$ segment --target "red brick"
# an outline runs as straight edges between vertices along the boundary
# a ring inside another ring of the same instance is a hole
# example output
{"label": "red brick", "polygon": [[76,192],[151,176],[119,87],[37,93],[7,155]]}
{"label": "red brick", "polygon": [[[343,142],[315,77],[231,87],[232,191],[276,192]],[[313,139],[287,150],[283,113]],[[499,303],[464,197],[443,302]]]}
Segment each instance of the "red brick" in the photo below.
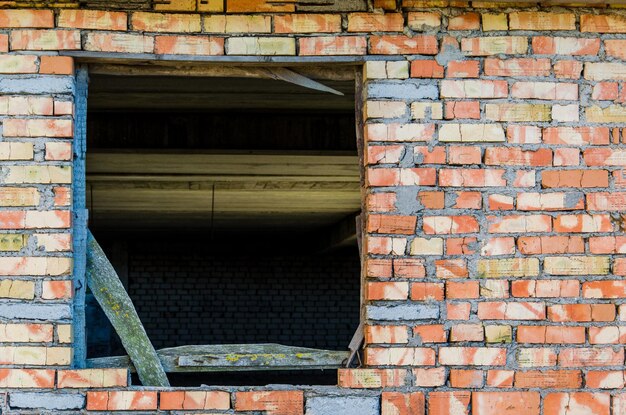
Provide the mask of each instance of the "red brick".
{"label": "red brick", "polygon": [[583,14],[580,18],[581,32],[615,33],[626,33],[626,19],[624,16],[616,15],[597,15]]}
{"label": "red brick", "polygon": [[543,344],[541,343],[552,344],[581,344],[585,343],[585,327],[547,326],[519,326],[517,333],[517,341],[520,343]]}
{"label": "red brick", "polygon": [[480,147],[464,146],[448,146],[448,164],[480,164],[482,156]]}
{"label": "red brick", "polygon": [[478,347],[442,347],[439,351],[439,362],[441,365],[462,366],[501,366],[506,364],[506,349],[502,348]]}
{"label": "red brick", "polygon": [[505,170],[501,169],[439,169],[439,186],[466,187],[483,187],[506,186],[506,181],[503,176],[504,176]]}
{"label": "red brick", "polygon": [[397,365],[402,366],[435,366],[435,352],[433,349],[420,347],[400,347],[388,348],[368,347],[365,351],[365,365],[376,365],[393,366]]}
{"label": "red brick", "polygon": [[446,283],[446,293],[445,297],[448,299],[470,299],[479,298],[479,291],[480,287],[478,281],[458,282],[450,281]]}
{"label": "red brick", "polygon": [[321,36],[319,37],[308,37],[299,39],[299,54],[303,56],[314,55],[365,55],[367,50],[367,42],[364,37],[352,36]]}
{"label": "red brick", "polygon": [[164,391],[160,393],[160,401],[159,408],[163,410],[185,410],[208,409],[214,409],[223,410],[230,409],[230,393],[219,391]]}
{"label": "red brick", "polygon": [[414,337],[418,338],[421,342],[426,343],[443,343],[447,341],[447,336],[445,331],[443,325],[420,325],[413,327],[413,331]]}
{"label": "red brick", "polygon": [[444,284],[440,283],[413,283],[411,286],[411,291],[410,298],[415,301],[442,301],[444,297]]}
{"label": "red brick", "polygon": [[368,282],[366,286],[366,300],[404,300],[408,299],[408,282]]}
{"label": "red brick", "polygon": [[425,268],[424,264],[422,260],[414,259],[405,259],[395,258],[393,261],[393,276],[400,278],[421,278],[425,277]]}
{"label": "red brick", "polygon": [[611,304],[560,304],[548,306],[548,318],[550,321],[561,322],[580,322],[603,321],[614,321],[615,317],[615,306]]}
{"label": "red brick", "polygon": [[523,280],[519,281],[512,281],[511,286],[513,297],[541,297],[556,298],[561,297],[565,298],[570,297],[578,297],[580,288],[580,283],[576,280]]}
{"label": "red brick", "polygon": [[542,171],[542,186],[545,188],[564,188],[573,187],[577,188],[604,187],[608,187],[608,172],[605,170],[558,170],[554,171]]}
{"label": "red brick", "polygon": [[157,391],[114,391],[108,392],[104,391],[102,392],[87,392],[87,410],[101,411],[104,410],[117,410],[121,411],[128,410],[157,410]]}
{"label": "red brick", "polygon": [[526,166],[539,167],[552,165],[552,150],[544,148],[533,151],[532,150],[524,151],[518,148],[502,148],[488,147],[485,151],[485,164],[490,165],[503,165]]}
{"label": "red brick", "polygon": [[578,61],[570,60],[563,60],[555,63],[554,66],[554,73],[557,78],[574,79],[579,79],[581,75],[583,68],[583,63]]}
{"label": "red brick", "polygon": [[460,303],[447,303],[446,308],[447,320],[468,320],[470,316],[471,310],[471,303],[462,302]]}
{"label": "red brick", "polygon": [[522,254],[551,254],[574,253],[584,253],[584,242],[582,238],[577,236],[529,236],[531,237],[523,236],[518,239],[518,248]]}
{"label": "red brick", "polygon": [[155,36],[155,54],[173,54],[196,55],[224,55],[224,39],[215,37],[185,36]]}

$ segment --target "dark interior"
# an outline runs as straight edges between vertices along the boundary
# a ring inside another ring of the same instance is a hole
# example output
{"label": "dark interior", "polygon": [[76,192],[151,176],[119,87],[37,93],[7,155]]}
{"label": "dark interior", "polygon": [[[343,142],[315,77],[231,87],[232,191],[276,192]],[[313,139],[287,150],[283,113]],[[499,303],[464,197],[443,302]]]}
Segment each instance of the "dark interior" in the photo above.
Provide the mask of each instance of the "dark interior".
{"label": "dark interior", "polygon": [[[331,95],[276,80],[91,75],[88,108],[87,205],[90,213],[89,226],[119,274],[156,349],[195,344],[231,344],[270,343],[333,350],[345,350],[359,322],[360,265],[353,221],[360,210],[360,180],[356,149],[353,80],[327,81],[344,96]],[[270,383],[335,384],[336,370],[304,370],[227,373],[168,373],[172,385],[222,384],[262,385]],[[122,344],[91,294],[87,296],[87,326],[88,358],[125,354]]]}

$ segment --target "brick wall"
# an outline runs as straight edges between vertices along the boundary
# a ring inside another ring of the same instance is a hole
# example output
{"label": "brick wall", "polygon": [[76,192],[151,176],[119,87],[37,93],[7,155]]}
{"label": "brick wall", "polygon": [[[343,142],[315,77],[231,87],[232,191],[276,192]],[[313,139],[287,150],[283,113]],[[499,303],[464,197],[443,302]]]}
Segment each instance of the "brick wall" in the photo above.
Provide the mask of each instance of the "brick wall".
{"label": "brick wall", "polygon": [[[266,253],[241,255],[215,254],[216,247],[185,238],[185,243],[168,242],[166,250],[162,244],[153,244],[145,240],[131,243],[128,249],[128,290],[142,322],[155,348],[161,348],[195,344],[273,343],[336,350],[345,350],[359,324],[359,262],[356,247],[345,253],[309,256],[286,254],[278,256]],[[98,323],[87,326],[88,356],[94,357],[126,354],[104,314]],[[93,306],[99,311],[99,306],[94,301]],[[108,334],[104,339],[99,334]]]}
{"label": "brick wall", "polygon": [[[360,14],[283,14],[260,1],[245,1],[244,9],[264,12],[255,15],[167,14],[64,10],[0,10],[0,112],[2,116],[2,165],[0,287],[0,365],[0,401],[17,413],[33,408],[100,411],[206,409],[230,413],[391,415],[396,414],[586,414],[626,414],[624,387],[625,249],[623,208],[625,199],[624,98],[626,18],[620,9],[551,8],[521,3],[519,11],[498,3],[430,2],[404,0],[401,10]],[[230,56],[358,56],[364,65],[367,208],[367,318],[365,368],[342,370],[338,388],[222,388],[169,391],[126,386],[126,374],[120,370],[70,371],[71,273],[69,196],[73,102],[72,60],[56,53],[75,50],[140,54],[198,55],[207,57]],[[393,9],[396,3],[376,0],[374,5]]]}

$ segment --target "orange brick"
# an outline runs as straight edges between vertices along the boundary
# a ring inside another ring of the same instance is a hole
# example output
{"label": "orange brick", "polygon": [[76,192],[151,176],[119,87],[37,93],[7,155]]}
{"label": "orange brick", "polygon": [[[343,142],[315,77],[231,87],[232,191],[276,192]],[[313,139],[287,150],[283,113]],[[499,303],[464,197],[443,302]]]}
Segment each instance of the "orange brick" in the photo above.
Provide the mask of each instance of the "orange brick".
{"label": "orange brick", "polygon": [[410,73],[411,77],[420,78],[444,78],[444,67],[440,65],[434,60],[415,60],[411,62],[411,68]]}
{"label": "orange brick", "polygon": [[620,366],[624,364],[624,349],[622,348],[616,351],[611,347],[598,348],[566,348],[561,350],[558,359],[559,366],[566,367],[595,367],[616,366]]}
{"label": "orange brick", "polygon": [[9,51],[9,43],[8,39],[9,39],[7,34],[0,34],[0,52],[4,53]]}
{"label": "orange brick", "polygon": [[348,32],[402,32],[404,27],[404,19],[402,14],[396,13],[377,14],[371,13],[352,13],[348,15]]}
{"label": "orange brick", "polygon": [[479,231],[479,225],[476,219],[472,216],[428,216],[423,218],[423,232],[426,234],[452,234],[473,233]]}
{"label": "orange brick", "polygon": [[474,60],[468,60],[466,61],[453,61],[449,62],[447,66],[447,70],[446,74],[448,78],[477,78],[479,73],[479,62]]}
{"label": "orange brick", "polygon": [[450,392],[430,392],[428,396],[428,403],[429,415],[449,415],[453,414],[458,415],[470,415],[469,408],[471,396],[471,392],[461,391],[452,391]]}
{"label": "orange brick", "polygon": [[581,75],[583,68],[582,62],[571,60],[564,60],[554,63],[554,73],[557,78],[575,79],[579,79]]}
{"label": "orange brick", "polygon": [[341,32],[341,16],[337,14],[290,14],[274,16],[274,33],[326,33]]}
{"label": "orange brick", "polygon": [[445,119],[480,119],[480,105],[478,101],[447,101],[445,104]]}
{"label": "orange brick", "polygon": [[41,56],[41,60],[40,64],[39,73],[44,74],[49,74],[70,75],[74,73],[74,62],[73,58],[69,57],[57,56]]}
{"label": "orange brick", "polygon": [[448,299],[471,299],[479,297],[479,281],[457,282],[450,281],[446,283],[446,293],[445,297]]}
{"label": "orange brick", "polygon": [[39,369],[24,369],[0,368],[0,387],[5,388],[45,388],[47,389],[54,388],[55,370]]}
{"label": "orange brick", "polygon": [[383,392],[381,397],[382,401],[381,411],[381,415],[425,415],[425,401],[424,394],[420,392],[405,393],[401,392]]}
{"label": "orange brick", "polygon": [[239,391],[235,393],[235,411],[267,411],[268,415],[287,415],[302,414],[304,411],[304,396],[302,391]]}
{"label": "orange brick", "polygon": [[10,37],[11,50],[77,50],[81,48],[80,32],[76,30],[16,30],[11,32]]}
{"label": "orange brick", "polygon": [[540,396],[538,392],[472,392],[473,415],[515,415],[519,414],[536,415],[540,415]]}
{"label": "orange brick", "polygon": [[476,30],[480,29],[480,14],[473,12],[470,12],[449,18],[448,25],[448,30]]}
{"label": "orange brick", "polygon": [[60,10],[58,18],[58,27],[83,29],[107,30],[111,31],[127,29],[127,14],[124,12],[117,12],[94,10]]}
{"label": "orange brick", "polygon": [[463,303],[447,303],[446,306],[447,319],[452,320],[468,320],[470,316],[471,310],[471,303],[461,302]]}
{"label": "orange brick", "polygon": [[224,55],[224,39],[215,37],[181,36],[155,36],[155,54],[175,54],[198,55]]}
{"label": "orange brick", "polygon": [[542,171],[542,186],[545,188],[560,188],[573,187],[577,188],[600,187],[608,187],[608,172],[605,170],[558,170],[554,171]]}
{"label": "orange brick", "polygon": [[159,408],[163,410],[183,410],[210,409],[225,410],[230,409],[230,393],[219,391],[164,391],[160,393],[160,401]]}
{"label": "orange brick", "polygon": [[577,236],[553,236],[529,237],[523,236],[518,239],[518,248],[522,254],[551,254],[574,253],[584,253],[584,242],[582,238]]}
{"label": "orange brick", "polygon": [[108,392],[104,391],[102,392],[87,392],[87,410],[101,411],[106,410],[157,410],[157,391],[114,391]]}
{"label": "orange brick", "polygon": [[421,342],[426,343],[443,343],[447,341],[447,336],[445,331],[443,325],[420,325],[413,327],[413,333],[415,337],[419,338]]}
{"label": "orange brick", "polygon": [[560,304],[548,306],[548,318],[550,321],[561,322],[580,322],[603,321],[614,321],[616,313],[615,306],[612,304]]}
{"label": "orange brick", "polygon": [[479,319],[484,320],[542,320],[546,318],[545,308],[545,304],[541,302],[513,302],[509,303],[503,302],[483,302],[478,304],[478,315]]}
{"label": "orange brick", "polygon": [[576,30],[575,24],[576,18],[574,14],[570,13],[557,13],[535,12],[514,12],[509,15],[509,28],[512,30],[535,30],[539,31],[552,30]]}
{"label": "orange brick", "polygon": [[580,289],[580,283],[576,280],[524,280],[520,281],[512,281],[511,286],[513,297],[547,297],[552,298],[565,297],[578,297]]}
{"label": "orange brick", "polygon": [[358,369],[353,368],[349,369],[338,369],[338,386],[346,388],[380,388],[397,387],[406,386],[408,371],[404,369]]}
{"label": "orange brick", "polygon": [[435,366],[435,352],[433,349],[420,347],[398,347],[390,348],[368,347],[365,351],[365,361],[366,365],[403,366]]}
{"label": "orange brick", "polygon": [[200,32],[201,26],[200,15],[192,14],[155,13],[143,12],[136,12],[131,14],[131,25],[134,30],[145,32],[174,32],[179,33]]}
{"label": "orange brick", "polygon": [[405,326],[375,326],[369,325],[365,327],[365,342],[368,344],[399,344],[408,343],[408,328]]}
{"label": "orange brick", "polygon": [[482,388],[484,381],[484,376],[483,371],[477,370],[453,369],[450,372],[450,385],[454,388]]}
{"label": "orange brick", "polygon": [[510,59],[486,58],[484,62],[484,71],[486,75],[493,76],[533,76],[537,77],[542,76],[546,76],[550,75],[551,63],[549,59],[518,58]]}
{"label": "orange brick", "polygon": [[17,9],[15,10],[0,10],[0,27],[7,28],[17,28],[21,27],[30,28],[54,28],[54,15],[52,10],[37,10]]}
{"label": "orange brick", "polygon": [[504,388],[508,388],[513,387],[514,371],[506,370],[488,370],[487,373],[487,386],[491,387]]}
{"label": "orange brick", "polygon": [[592,413],[595,415],[610,415],[610,395],[607,393],[571,392],[573,393],[550,393],[545,396],[544,401],[544,409],[545,413],[557,415],[564,415],[568,413],[585,412]]}
{"label": "orange brick", "polygon": [[397,258],[393,260],[393,276],[400,278],[421,278],[425,277],[425,267],[423,261],[418,259],[399,259]]}
{"label": "orange brick", "polygon": [[581,371],[575,370],[556,370],[540,371],[535,370],[531,371],[519,371],[515,373],[515,388],[532,388],[553,389],[551,388],[564,389],[577,388],[582,387],[582,375]]}
{"label": "orange brick", "polygon": [[316,55],[365,55],[367,51],[367,42],[364,37],[350,36],[321,36],[319,37],[308,37],[299,39],[299,54],[303,56]]}
{"label": "orange brick", "polygon": [[595,15],[583,14],[580,19],[581,32],[615,33],[626,33],[626,19],[624,16],[616,15]]}
{"label": "orange brick", "polygon": [[434,55],[438,53],[438,46],[437,37],[430,35],[420,35],[409,37],[402,35],[386,35],[382,36],[370,36],[370,47],[369,52],[372,54],[393,55],[402,54],[413,54]]}
{"label": "orange brick", "polygon": [[439,351],[439,363],[442,365],[465,366],[501,366],[506,364],[506,349],[502,348],[478,347],[442,347]]}

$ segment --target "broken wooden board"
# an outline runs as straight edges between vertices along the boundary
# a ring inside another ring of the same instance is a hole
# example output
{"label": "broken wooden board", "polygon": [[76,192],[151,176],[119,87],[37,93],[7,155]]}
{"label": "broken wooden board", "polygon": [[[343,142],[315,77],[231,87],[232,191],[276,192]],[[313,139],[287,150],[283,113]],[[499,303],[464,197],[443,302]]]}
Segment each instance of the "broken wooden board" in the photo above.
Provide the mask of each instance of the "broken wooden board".
{"label": "broken wooden board", "polygon": [[[166,372],[208,372],[231,371],[281,370],[336,369],[344,365],[349,356],[350,351],[334,351],[288,346],[277,344],[234,344],[230,345],[192,345],[169,348],[158,350],[157,354]],[[132,371],[136,371],[128,356],[110,357],[87,359],[87,367],[96,368],[129,367]]]}
{"label": "broken wooden board", "polygon": [[139,318],[132,302],[110,262],[92,234],[88,231],[87,240],[87,264],[86,269],[88,286],[118,334],[124,347],[137,370],[141,383],[145,386],[159,386],[163,387],[170,386],[164,370],[154,348],[151,343]]}

